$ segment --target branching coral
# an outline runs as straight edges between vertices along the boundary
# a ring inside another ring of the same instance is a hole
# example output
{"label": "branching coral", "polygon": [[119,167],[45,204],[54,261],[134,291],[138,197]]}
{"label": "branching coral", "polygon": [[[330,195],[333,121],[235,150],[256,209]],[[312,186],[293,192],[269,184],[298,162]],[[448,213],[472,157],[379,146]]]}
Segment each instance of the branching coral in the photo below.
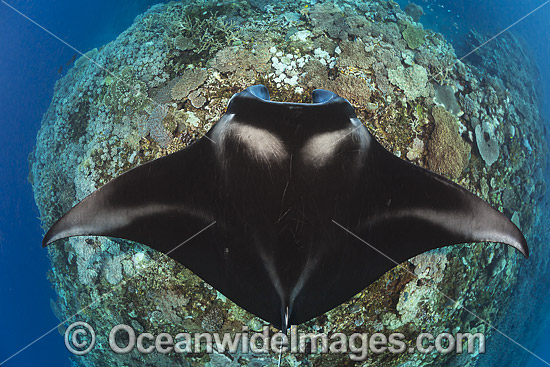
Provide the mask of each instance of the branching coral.
{"label": "branching coral", "polygon": [[175,48],[181,51],[192,50],[195,46],[192,39],[189,38],[183,35],[178,35],[178,36],[174,38],[173,42]]}
{"label": "branching coral", "polygon": [[421,158],[424,151],[424,142],[418,138],[416,136],[413,141],[412,147],[408,150],[406,157],[411,161],[416,160]]}
{"label": "branching coral", "polygon": [[204,330],[211,332],[215,332],[219,330],[223,325],[224,321],[223,314],[219,309],[214,308],[205,313],[202,319],[201,325]]}
{"label": "branching coral", "polygon": [[[209,16],[200,18],[189,15],[185,15],[182,20],[178,25],[180,36],[184,37],[188,40],[192,40],[191,42],[194,46],[194,53],[199,54],[204,53],[213,54],[224,46],[230,44],[240,39],[240,30],[234,22],[229,22],[219,16],[215,13],[209,13]],[[181,39],[179,43],[180,47],[184,46],[188,47],[190,42]]]}
{"label": "branching coral", "polygon": [[371,93],[372,91],[368,81],[360,77],[352,75],[340,74],[332,83],[331,89],[336,93],[347,98],[353,105],[364,106],[370,102]]}

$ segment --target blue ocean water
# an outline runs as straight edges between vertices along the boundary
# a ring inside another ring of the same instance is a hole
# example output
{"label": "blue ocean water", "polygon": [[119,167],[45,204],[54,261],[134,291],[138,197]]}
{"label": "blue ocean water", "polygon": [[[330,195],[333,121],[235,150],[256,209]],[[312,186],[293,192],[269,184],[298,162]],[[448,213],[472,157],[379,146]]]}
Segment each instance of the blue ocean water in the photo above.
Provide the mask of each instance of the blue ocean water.
{"label": "blue ocean water", "polygon": [[[45,275],[51,264],[40,245],[43,232],[37,219],[38,215],[28,180],[28,155],[35,144],[41,117],[50,103],[55,82],[62,74],[76,52],[10,8],[7,3],[34,20],[72,46],[84,52],[109,42],[130,25],[135,17],[158,1],[119,1],[114,4],[110,1],[74,2],[59,0],[48,2],[12,1],[0,2],[0,125],[3,129],[0,139],[0,287],[0,365],[5,366],[69,366],[68,355],[62,337],[57,331],[46,334],[59,323],[50,309],[50,299],[56,297]],[[453,42],[458,55],[468,51],[461,43],[470,29],[474,28],[481,33],[497,34],[545,2],[540,0],[511,1],[478,1],[474,0],[452,1],[435,1],[424,0],[418,1],[426,13],[422,20],[425,26],[440,32]],[[511,29],[525,39],[539,67],[541,84],[544,92],[544,109],[547,123],[550,115],[550,4],[520,22]],[[550,361],[550,325],[538,324],[530,327],[547,329],[534,352],[545,360]],[[540,303],[548,296],[548,288],[536,296],[540,299],[528,299],[524,302]],[[527,366],[536,367],[546,365],[533,357]],[[509,348],[518,348],[517,353],[526,353],[511,342]],[[398,1],[403,8],[408,1]]]}
{"label": "blue ocean water", "polygon": [[[57,298],[45,276],[50,264],[45,252],[40,245],[43,232],[40,226],[30,184],[27,179],[28,173],[28,156],[34,147],[41,118],[52,98],[54,82],[60,78],[59,67],[65,67],[76,52],[0,2],[0,106],[0,125],[4,128],[0,138],[0,260],[0,330],[0,365],[5,366],[69,366],[69,354],[57,329],[48,334],[6,362],[1,363],[56,326],[59,322],[50,309],[50,299]],[[25,1],[9,1],[11,5],[77,49],[85,51],[109,42],[130,25],[136,16],[158,2],[142,0],[121,2],[97,1],[72,2],[68,1],[35,2]]]}
{"label": "blue ocean water", "polygon": [[[421,20],[425,27],[441,32],[447,39],[451,40],[459,58],[471,51],[471,47],[464,47],[463,42],[466,34],[472,29],[484,34],[494,36],[511,26],[510,30],[524,39],[536,62],[540,73],[539,82],[542,89],[542,109],[546,127],[550,122],[550,7],[547,1],[528,0],[519,2],[513,1],[477,1],[473,0],[450,1],[424,0],[416,2],[423,7],[425,14]],[[531,350],[537,356],[530,356],[526,366],[531,367],[547,366],[550,361],[550,324],[534,324],[528,327],[543,330],[537,348]],[[547,302],[550,279],[546,279],[546,283],[541,285],[541,293],[535,294],[533,298],[521,299],[520,302],[539,304],[547,310],[549,306]],[[528,353],[513,342],[499,334],[498,341],[511,350],[515,350],[521,359],[523,353]],[[522,345],[526,341],[521,330],[515,330],[514,335],[506,333]],[[398,3],[403,7],[413,1],[399,0]],[[532,256],[549,256],[550,251]],[[509,315],[511,320],[515,315]],[[548,249],[548,244],[543,247]],[[547,169],[545,176],[549,174]],[[547,222],[549,218],[542,221]]]}

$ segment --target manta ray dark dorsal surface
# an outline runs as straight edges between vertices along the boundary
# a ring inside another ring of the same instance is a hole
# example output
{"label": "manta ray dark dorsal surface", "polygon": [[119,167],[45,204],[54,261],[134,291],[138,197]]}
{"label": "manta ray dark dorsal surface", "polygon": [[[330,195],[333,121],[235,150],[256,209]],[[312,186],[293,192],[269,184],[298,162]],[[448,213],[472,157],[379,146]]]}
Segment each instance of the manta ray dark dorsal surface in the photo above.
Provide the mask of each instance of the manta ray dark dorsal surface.
{"label": "manta ray dark dorsal surface", "polygon": [[86,198],[62,217],[44,236],[43,246],[69,236],[95,235],[122,238],[142,243],[165,253],[190,269],[238,305],[280,328],[305,322],[348,300],[400,262],[429,250],[458,243],[488,241],[509,244],[528,256],[527,244],[520,230],[507,218],[488,204],[463,188],[432,172],[397,158],[382,147],[356,117],[353,107],[344,99],[329,91],[314,90],[312,104],[272,102],[265,86],[257,85],[233,96],[224,115],[205,136],[185,149],[132,169],[109,182]]}

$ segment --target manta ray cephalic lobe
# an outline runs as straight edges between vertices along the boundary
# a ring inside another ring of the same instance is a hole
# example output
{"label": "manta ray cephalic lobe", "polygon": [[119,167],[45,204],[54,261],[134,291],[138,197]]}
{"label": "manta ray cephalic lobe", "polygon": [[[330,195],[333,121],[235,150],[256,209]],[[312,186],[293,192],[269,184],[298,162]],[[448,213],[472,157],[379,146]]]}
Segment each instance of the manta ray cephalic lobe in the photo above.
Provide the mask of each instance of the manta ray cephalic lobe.
{"label": "manta ray cephalic lobe", "polygon": [[[465,189],[432,172],[397,158],[381,146],[357,118],[349,102],[327,90],[314,90],[311,104],[274,102],[263,85],[255,85],[233,96],[224,115],[204,137],[182,150],[132,169],[114,179],[83,200],[56,222],[44,237],[43,246],[62,238],[85,235],[108,236],[135,241],[167,254],[191,270],[241,307],[282,329],[289,325],[303,323],[343,303],[395,266],[393,260],[399,263],[428,250],[459,243],[489,241],[509,244],[528,256],[527,243],[519,229],[501,213]],[[187,240],[212,223],[209,228],[182,245]]]}

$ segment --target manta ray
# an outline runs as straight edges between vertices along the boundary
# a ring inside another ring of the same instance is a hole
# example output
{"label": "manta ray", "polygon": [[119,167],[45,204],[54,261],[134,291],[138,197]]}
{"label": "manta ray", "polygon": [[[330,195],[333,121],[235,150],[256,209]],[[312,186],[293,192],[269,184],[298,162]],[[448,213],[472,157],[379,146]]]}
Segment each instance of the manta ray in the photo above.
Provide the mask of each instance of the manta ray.
{"label": "manta ray", "polygon": [[138,242],[164,253],[188,268],[242,308],[282,329],[305,322],[345,302],[401,262],[431,249],[468,242],[496,242],[513,246],[528,258],[527,243],[520,230],[505,216],[475,195],[444,177],[396,157],[379,144],[357,117],[354,109],[348,101],[332,92],[320,89],[312,91],[312,103],[291,103],[271,101],[266,86],[256,84],[233,96],[224,115],[204,136],[184,149],[127,171],[94,192],[69,211],[50,228],[43,240],[43,247],[62,238],[87,235],[115,237]]}

